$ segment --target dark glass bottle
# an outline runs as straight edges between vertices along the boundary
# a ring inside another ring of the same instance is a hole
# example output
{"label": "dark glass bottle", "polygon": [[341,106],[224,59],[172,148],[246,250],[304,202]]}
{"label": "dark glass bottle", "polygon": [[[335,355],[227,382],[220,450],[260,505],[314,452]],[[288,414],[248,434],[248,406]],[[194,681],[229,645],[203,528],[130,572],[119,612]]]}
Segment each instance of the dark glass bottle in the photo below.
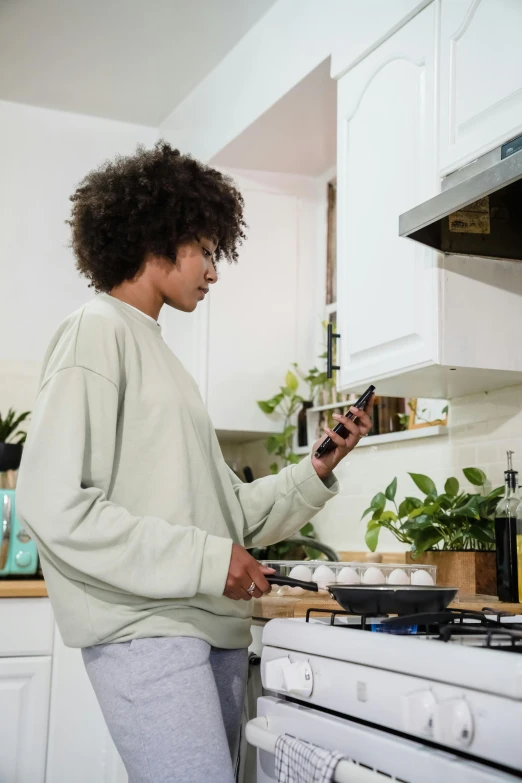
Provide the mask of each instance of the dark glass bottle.
{"label": "dark glass bottle", "polygon": [[520,502],[518,494],[518,472],[512,469],[512,458],[513,452],[508,451],[508,468],[505,472],[505,495],[499,502],[496,509],[495,518],[496,553],[497,575],[497,591],[499,600],[509,602],[518,602],[518,585],[517,562],[516,529],[517,508]]}
{"label": "dark glass bottle", "polygon": [[303,401],[302,407],[298,415],[297,422],[297,440],[299,448],[308,446],[307,419],[306,410],[314,406],[312,401]]}

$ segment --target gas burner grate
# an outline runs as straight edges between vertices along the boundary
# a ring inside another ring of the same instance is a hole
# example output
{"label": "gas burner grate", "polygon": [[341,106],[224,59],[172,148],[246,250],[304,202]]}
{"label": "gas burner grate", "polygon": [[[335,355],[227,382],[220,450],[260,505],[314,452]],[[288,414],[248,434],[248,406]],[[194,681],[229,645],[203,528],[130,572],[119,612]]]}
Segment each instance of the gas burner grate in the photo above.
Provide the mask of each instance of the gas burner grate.
{"label": "gas burner grate", "polygon": [[354,615],[347,611],[318,608],[309,608],[306,613],[306,622],[321,621],[317,615],[324,617],[330,626],[392,634],[411,635],[419,638],[513,651],[522,653],[522,623],[509,623],[509,618],[515,616],[506,612],[497,612],[487,607],[482,611],[450,609],[434,613],[422,613],[405,616],[387,616],[379,617],[364,615]]}

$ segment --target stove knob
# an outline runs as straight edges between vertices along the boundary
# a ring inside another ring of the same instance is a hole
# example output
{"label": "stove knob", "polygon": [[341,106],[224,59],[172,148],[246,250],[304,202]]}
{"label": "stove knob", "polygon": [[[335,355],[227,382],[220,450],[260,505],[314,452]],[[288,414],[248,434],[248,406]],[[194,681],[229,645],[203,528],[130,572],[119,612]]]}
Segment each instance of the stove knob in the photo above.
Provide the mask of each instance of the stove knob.
{"label": "stove knob", "polygon": [[285,684],[285,691],[291,695],[295,696],[308,697],[311,695],[313,688],[313,673],[309,663],[306,661],[297,661],[288,664],[283,668],[282,673]]}
{"label": "stove knob", "polygon": [[455,747],[466,748],[470,746],[473,740],[474,730],[474,719],[469,705],[465,699],[455,699],[442,702],[438,705],[435,722],[435,729],[434,736],[436,741]]}
{"label": "stove knob", "polygon": [[431,691],[420,691],[406,695],[404,703],[405,728],[408,733],[433,738],[434,724],[434,718],[437,706],[435,698]]}
{"label": "stove knob", "polygon": [[286,690],[285,686],[285,682],[283,678],[283,669],[290,664],[290,658],[286,655],[285,657],[277,658],[267,661],[264,667],[263,678],[263,685],[267,690],[280,691]]}

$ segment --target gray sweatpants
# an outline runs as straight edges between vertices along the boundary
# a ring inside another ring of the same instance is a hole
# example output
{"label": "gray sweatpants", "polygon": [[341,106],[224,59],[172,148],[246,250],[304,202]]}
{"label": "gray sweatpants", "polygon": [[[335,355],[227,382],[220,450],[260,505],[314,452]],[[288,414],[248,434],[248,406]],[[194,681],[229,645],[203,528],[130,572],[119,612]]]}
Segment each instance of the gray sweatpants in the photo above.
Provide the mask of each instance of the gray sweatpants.
{"label": "gray sweatpants", "polygon": [[235,766],[248,667],[247,649],[229,650],[214,648],[204,641],[191,637],[159,638],[136,639],[129,642],[93,646],[82,650],[83,659],[110,733],[125,765],[131,783],[233,783]]}

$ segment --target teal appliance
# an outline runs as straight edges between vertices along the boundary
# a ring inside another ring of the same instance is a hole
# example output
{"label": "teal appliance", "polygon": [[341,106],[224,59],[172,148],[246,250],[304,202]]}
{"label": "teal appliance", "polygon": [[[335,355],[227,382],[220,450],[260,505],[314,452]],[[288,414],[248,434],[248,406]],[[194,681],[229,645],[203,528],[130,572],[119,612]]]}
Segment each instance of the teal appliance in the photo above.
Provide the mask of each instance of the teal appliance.
{"label": "teal appliance", "polygon": [[29,576],[37,573],[38,565],[38,555],[36,546],[18,519],[16,512],[16,489],[0,489],[0,514],[1,524],[0,533],[1,537],[0,548],[0,577],[9,577],[25,575]]}

